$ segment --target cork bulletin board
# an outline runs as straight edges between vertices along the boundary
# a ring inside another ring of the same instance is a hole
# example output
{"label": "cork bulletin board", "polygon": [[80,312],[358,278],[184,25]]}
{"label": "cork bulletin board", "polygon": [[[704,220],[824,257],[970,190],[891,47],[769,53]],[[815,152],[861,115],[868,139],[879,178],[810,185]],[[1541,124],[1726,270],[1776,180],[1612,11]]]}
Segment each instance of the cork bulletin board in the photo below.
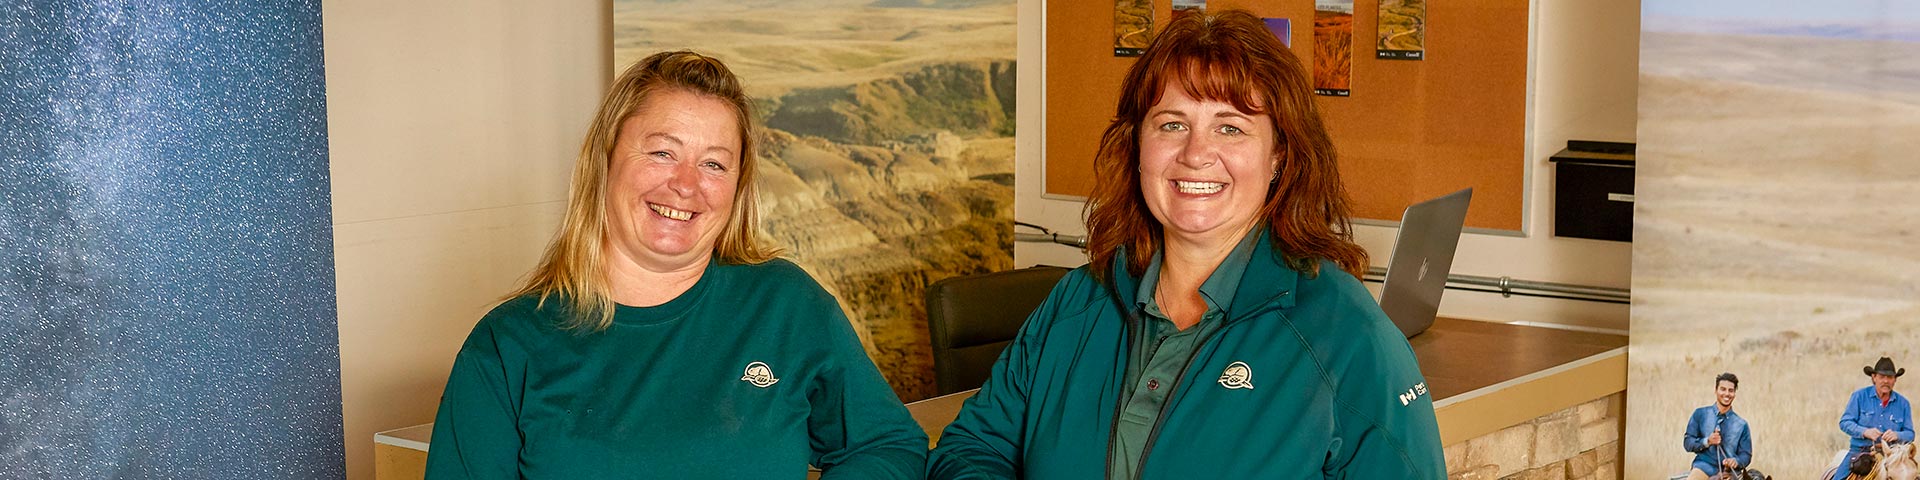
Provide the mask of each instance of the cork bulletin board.
{"label": "cork bulletin board", "polygon": [[[1345,182],[1354,202],[1356,218],[1397,222],[1406,205],[1468,187],[1476,189],[1466,224],[1471,228],[1520,231],[1524,214],[1527,122],[1528,3],[1493,0],[1457,0],[1427,5],[1426,59],[1418,61],[1375,59],[1376,1],[1362,0],[1355,3],[1351,97],[1316,97],[1338,150]],[[1111,120],[1125,71],[1135,58],[1113,56],[1113,2],[1047,2],[1045,9],[1045,194],[1085,197],[1093,186],[1092,159],[1102,132]],[[1208,9],[1242,8],[1262,17],[1292,19],[1292,51],[1310,66],[1313,53],[1313,1],[1211,1]],[[1154,0],[1155,31],[1171,20],[1170,0]]]}

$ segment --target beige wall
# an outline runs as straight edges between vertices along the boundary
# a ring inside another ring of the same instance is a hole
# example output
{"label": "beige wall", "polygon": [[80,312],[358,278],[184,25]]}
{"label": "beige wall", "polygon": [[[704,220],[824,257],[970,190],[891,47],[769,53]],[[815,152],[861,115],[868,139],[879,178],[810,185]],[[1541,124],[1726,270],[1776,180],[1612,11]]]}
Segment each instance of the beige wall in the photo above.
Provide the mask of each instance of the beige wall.
{"label": "beige wall", "polygon": [[[1527,231],[1525,236],[1468,233],[1463,237],[1453,269],[1455,273],[1621,288],[1629,286],[1631,248],[1628,243],[1552,238],[1551,217],[1553,169],[1546,159],[1564,147],[1566,139],[1634,141],[1638,60],[1639,4],[1638,0],[1535,0],[1534,5],[1531,118]],[[1083,232],[1080,200],[1043,197],[1040,156],[1042,33],[1036,19],[1041,18],[1041,0],[1020,0],[1020,55],[1019,130],[1016,175],[1016,218],[1075,235]],[[1440,314],[1460,318],[1555,323],[1625,331],[1628,324],[1628,306],[1601,303],[1514,297],[1451,290],[1445,295]],[[1072,247],[1021,243],[1015,249],[1016,265],[1050,264],[1072,266],[1086,263],[1083,253]],[[1375,266],[1385,266],[1392,248],[1394,227],[1358,226],[1355,238],[1373,254]],[[1444,34],[1445,25],[1435,25],[1435,35]]]}
{"label": "beige wall", "polygon": [[431,421],[454,354],[478,317],[532,265],[558,222],[571,160],[593,109],[610,76],[608,7],[603,0],[559,2],[384,2],[340,0],[323,5],[343,401],[348,479],[371,479],[373,433]]}

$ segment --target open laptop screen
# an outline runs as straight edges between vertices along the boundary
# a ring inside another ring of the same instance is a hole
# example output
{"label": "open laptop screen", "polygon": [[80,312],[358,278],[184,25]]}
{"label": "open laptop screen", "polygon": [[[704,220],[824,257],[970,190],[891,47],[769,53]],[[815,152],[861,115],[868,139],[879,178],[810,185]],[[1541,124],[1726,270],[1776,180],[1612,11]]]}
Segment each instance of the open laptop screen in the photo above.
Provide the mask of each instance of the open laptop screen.
{"label": "open laptop screen", "polygon": [[1408,338],[1425,330],[1433,323],[1457,247],[1473,190],[1469,188],[1410,206],[1405,210],[1387,269],[1380,302],[1382,310]]}

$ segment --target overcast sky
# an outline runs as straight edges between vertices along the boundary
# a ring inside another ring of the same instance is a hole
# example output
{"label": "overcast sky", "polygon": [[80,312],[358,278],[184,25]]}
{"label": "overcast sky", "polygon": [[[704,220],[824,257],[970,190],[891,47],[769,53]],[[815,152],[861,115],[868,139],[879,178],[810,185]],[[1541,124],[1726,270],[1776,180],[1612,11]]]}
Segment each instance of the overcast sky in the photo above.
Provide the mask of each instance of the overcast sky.
{"label": "overcast sky", "polygon": [[1920,1],[1912,0],[1645,0],[1642,4],[1643,15],[1652,16],[1667,16],[1817,23],[1909,23],[1920,21]]}

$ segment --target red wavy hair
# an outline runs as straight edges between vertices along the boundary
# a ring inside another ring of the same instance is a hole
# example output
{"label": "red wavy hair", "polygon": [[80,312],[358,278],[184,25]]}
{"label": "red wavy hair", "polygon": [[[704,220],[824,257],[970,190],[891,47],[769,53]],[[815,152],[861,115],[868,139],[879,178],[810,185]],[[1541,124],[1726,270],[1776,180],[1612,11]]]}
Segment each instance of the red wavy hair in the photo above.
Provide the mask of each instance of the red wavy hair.
{"label": "red wavy hair", "polygon": [[1128,71],[1113,121],[1104,133],[1095,160],[1096,183],[1086,206],[1092,274],[1104,280],[1111,272],[1115,256],[1125,251],[1128,275],[1142,276],[1154,253],[1163,247],[1162,227],[1149,212],[1140,187],[1138,133],[1149,109],[1159,100],[1164,86],[1176,81],[1192,98],[1228,102],[1243,113],[1268,115],[1278,136],[1279,172],[1259,215],[1269,228],[1275,246],[1291,268],[1312,275],[1320,274],[1317,259],[1329,259],[1347,273],[1360,277],[1368,266],[1367,252],[1352,240],[1349,200],[1339,176],[1335,150],[1314,101],[1310,71],[1252,14],[1237,10],[1182,15],[1169,23]]}

